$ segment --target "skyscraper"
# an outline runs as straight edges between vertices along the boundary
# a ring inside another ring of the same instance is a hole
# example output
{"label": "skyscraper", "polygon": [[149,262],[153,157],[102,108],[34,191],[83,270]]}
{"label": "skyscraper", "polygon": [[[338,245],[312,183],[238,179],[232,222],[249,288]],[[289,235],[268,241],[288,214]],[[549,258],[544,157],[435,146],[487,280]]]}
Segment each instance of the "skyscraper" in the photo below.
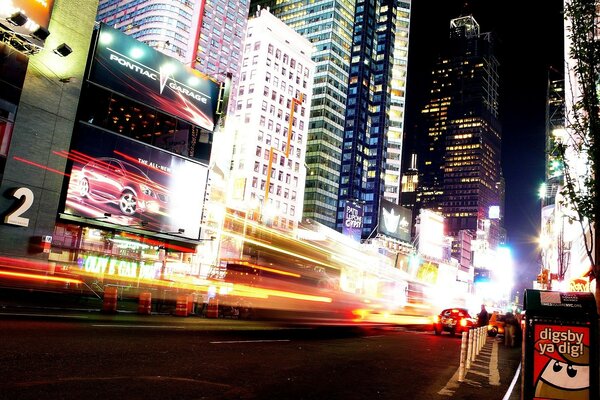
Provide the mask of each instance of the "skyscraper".
{"label": "skyscraper", "polygon": [[377,225],[380,199],[385,198],[397,204],[399,200],[402,145],[410,12],[410,1],[382,0],[374,2],[337,0],[311,4],[296,0],[276,1],[256,0],[251,7],[268,6],[274,14],[314,43],[316,50],[313,58],[316,63],[315,83],[311,111],[307,157],[308,174],[305,193],[304,216],[341,230],[343,222],[346,200],[362,206],[364,214],[362,236],[367,237]]}
{"label": "skyscraper", "polygon": [[313,43],[315,50],[313,57],[315,64],[315,70],[312,102],[310,106],[310,117],[306,157],[307,173],[303,216],[334,228],[336,221],[337,202],[341,164],[341,158],[350,56],[355,0],[329,0],[315,3],[298,0],[275,1],[271,0],[258,0],[251,3],[251,13],[258,7],[269,8],[271,13]]}
{"label": "skyscraper", "polygon": [[[501,222],[504,185],[501,169],[501,128],[498,117],[499,64],[494,54],[493,36],[489,33],[480,33],[480,27],[472,15],[451,19],[449,40],[444,52],[438,58],[432,72],[432,84],[429,98],[422,111],[422,124],[419,130],[419,174],[418,207],[442,212],[446,220],[446,233],[456,238],[462,229],[479,233],[484,231],[492,249],[496,248],[501,236]],[[497,211],[490,215],[490,209]]]}
{"label": "skyscraper", "polygon": [[343,142],[337,217],[337,229],[342,230],[346,201],[358,202],[363,208],[362,238],[366,238],[372,235],[378,224],[380,199],[384,198],[398,205],[401,184],[400,175],[403,132],[410,10],[410,1],[382,0],[375,2],[357,2],[354,19],[354,26]]}
{"label": "skyscraper", "polygon": [[264,9],[260,9],[248,23],[240,76],[240,82],[234,115],[227,120],[232,132],[222,132],[227,135],[233,134],[231,160],[228,164],[231,171],[230,183],[232,187],[230,202],[234,208],[252,213],[260,211],[264,222],[283,228],[292,228],[301,219],[306,169],[304,165],[309,117],[309,106],[312,95],[314,64],[311,58],[313,48],[311,43]]}

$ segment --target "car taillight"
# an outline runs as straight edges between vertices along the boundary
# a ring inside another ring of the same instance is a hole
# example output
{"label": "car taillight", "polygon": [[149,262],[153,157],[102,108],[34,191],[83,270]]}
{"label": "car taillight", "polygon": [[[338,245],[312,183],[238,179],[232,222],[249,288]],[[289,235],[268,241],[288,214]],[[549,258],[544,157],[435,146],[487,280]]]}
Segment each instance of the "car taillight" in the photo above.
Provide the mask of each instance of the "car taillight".
{"label": "car taillight", "polygon": [[433,315],[433,319],[432,317],[434,323],[440,322],[439,321],[439,317],[440,316],[436,315],[434,317]]}
{"label": "car taillight", "polygon": [[459,323],[460,323],[460,325],[464,327],[467,326],[468,322],[467,319],[463,318],[462,318]]}

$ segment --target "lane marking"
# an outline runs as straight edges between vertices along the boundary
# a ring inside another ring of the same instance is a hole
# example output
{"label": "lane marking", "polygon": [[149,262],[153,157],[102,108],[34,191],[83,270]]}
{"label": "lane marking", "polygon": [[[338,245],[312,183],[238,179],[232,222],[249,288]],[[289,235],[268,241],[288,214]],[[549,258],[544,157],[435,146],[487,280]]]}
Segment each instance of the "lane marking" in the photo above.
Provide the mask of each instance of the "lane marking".
{"label": "lane marking", "polygon": [[521,363],[519,363],[517,370],[509,387],[505,395],[502,400],[509,400],[510,397],[517,381],[520,375],[521,367]]}
{"label": "lane marking", "polygon": [[451,397],[453,396],[455,392],[460,386],[458,379],[460,367],[459,367],[454,374],[446,384],[438,393],[440,395]]}
{"label": "lane marking", "polygon": [[279,342],[290,342],[290,340],[288,339],[267,339],[263,340],[245,340],[225,341],[212,341],[208,343],[215,344],[224,344],[245,343],[258,343]]}
{"label": "lane marking", "polygon": [[108,327],[129,328],[141,328],[162,329],[186,329],[186,327],[184,326],[174,326],[152,325],[135,325],[113,324],[92,324],[92,326],[97,327]]}

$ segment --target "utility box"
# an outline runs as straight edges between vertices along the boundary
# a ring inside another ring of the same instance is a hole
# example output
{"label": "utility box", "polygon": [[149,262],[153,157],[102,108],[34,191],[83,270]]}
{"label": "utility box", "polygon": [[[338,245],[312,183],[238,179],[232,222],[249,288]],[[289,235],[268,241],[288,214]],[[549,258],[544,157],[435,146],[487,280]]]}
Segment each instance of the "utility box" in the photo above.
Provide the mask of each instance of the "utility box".
{"label": "utility box", "polygon": [[600,398],[598,384],[599,375],[598,362],[598,317],[594,295],[588,292],[560,292],[526,289],[524,295],[524,314],[522,322],[523,334],[522,351],[521,400],[548,400],[552,399],[571,400],[595,400]]}

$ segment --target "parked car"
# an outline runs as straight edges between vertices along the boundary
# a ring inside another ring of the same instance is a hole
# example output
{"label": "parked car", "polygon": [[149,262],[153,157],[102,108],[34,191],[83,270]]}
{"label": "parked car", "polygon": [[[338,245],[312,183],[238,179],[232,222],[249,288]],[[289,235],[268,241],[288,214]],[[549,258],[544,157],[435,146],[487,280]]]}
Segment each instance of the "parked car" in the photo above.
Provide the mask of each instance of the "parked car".
{"label": "parked car", "polygon": [[505,328],[504,315],[498,312],[499,311],[494,311],[490,316],[488,324],[488,336],[494,337],[498,335],[504,335]]}
{"label": "parked car", "polygon": [[[118,159],[107,157],[102,157],[89,162],[82,168],[78,187],[79,195],[83,198],[91,198],[105,202],[116,204],[123,215],[132,216],[138,213],[155,213],[165,212],[167,208],[168,195],[163,187],[153,182],[141,169],[134,165]],[[96,202],[95,205],[102,204],[102,202]],[[107,208],[105,211],[110,212]]]}
{"label": "parked car", "polygon": [[458,334],[467,331],[471,328],[476,326],[477,320],[471,316],[467,309],[463,308],[449,308],[441,311],[438,315],[434,316],[433,323],[434,334],[439,335],[443,332],[448,332],[452,335]]}

